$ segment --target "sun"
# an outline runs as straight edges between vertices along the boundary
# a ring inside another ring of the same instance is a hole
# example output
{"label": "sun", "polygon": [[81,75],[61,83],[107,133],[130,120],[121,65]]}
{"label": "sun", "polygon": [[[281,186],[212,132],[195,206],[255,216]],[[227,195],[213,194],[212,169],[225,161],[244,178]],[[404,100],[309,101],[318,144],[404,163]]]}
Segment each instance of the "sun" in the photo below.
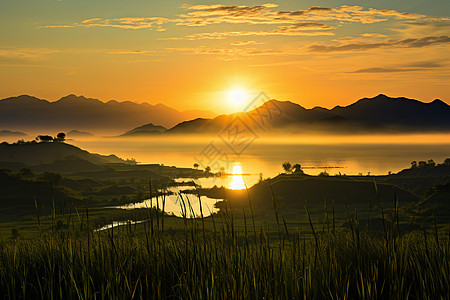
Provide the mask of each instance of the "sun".
{"label": "sun", "polygon": [[242,89],[236,88],[237,89],[230,90],[228,93],[228,99],[231,104],[235,106],[238,106],[243,107],[247,101],[247,99],[248,95],[246,91]]}

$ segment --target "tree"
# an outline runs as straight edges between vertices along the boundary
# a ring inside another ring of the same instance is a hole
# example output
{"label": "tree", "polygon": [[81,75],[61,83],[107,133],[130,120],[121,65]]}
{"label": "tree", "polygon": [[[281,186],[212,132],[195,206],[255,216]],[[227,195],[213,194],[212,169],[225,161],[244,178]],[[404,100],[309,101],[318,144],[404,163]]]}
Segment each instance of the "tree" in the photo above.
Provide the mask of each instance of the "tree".
{"label": "tree", "polygon": [[62,132],[61,132],[57,134],[56,141],[60,142],[64,142],[66,137],[66,134]]}
{"label": "tree", "polygon": [[428,160],[427,165],[430,167],[435,167],[436,164],[435,163],[433,159],[429,159],[431,160]]}
{"label": "tree", "polygon": [[262,182],[263,180],[263,173],[259,173],[259,178],[258,182]]}
{"label": "tree", "polygon": [[446,166],[450,166],[450,158],[447,158],[445,159],[443,164]]}
{"label": "tree", "polygon": [[427,163],[424,161],[419,161],[418,163],[418,167],[421,168],[422,168],[426,167]]}
{"label": "tree", "polygon": [[52,137],[48,135],[40,135],[36,137],[36,141],[41,142],[51,142],[53,141],[53,137]]}
{"label": "tree", "polygon": [[194,163],[194,165],[193,165],[195,169],[198,169],[199,168],[199,164],[198,163]]}
{"label": "tree", "polygon": [[417,166],[417,161],[412,161],[411,164],[411,168],[416,168]]}
{"label": "tree", "polygon": [[302,169],[301,170],[301,165],[297,163],[298,164],[294,164],[292,167],[292,169],[293,173],[298,174],[302,174],[304,173]]}
{"label": "tree", "polygon": [[225,169],[222,165],[222,167],[220,167],[220,169],[219,173],[221,177],[225,176]]}
{"label": "tree", "polygon": [[319,176],[324,177],[328,177],[329,175],[329,173],[325,170],[318,175]]}
{"label": "tree", "polygon": [[292,166],[290,162],[286,162],[282,164],[283,170],[284,168],[285,173],[291,173]]}
{"label": "tree", "polygon": [[211,167],[209,166],[208,166],[205,168],[205,172],[208,173],[212,172],[211,171]]}

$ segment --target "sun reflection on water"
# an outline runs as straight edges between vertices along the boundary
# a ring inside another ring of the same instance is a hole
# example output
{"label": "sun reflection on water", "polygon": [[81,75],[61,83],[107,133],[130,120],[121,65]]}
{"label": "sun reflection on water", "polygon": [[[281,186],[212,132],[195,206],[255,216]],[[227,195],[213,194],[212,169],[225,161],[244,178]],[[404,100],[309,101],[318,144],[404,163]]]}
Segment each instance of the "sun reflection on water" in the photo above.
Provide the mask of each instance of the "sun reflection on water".
{"label": "sun reflection on water", "polygon": [[235,190],[241,190],[246,188],[245,183],[244,183],[242,174],[243,174],[241,166],[239,164],[235,164],[233,167],[232,177],[232,181],[230,184],[230,189]]}

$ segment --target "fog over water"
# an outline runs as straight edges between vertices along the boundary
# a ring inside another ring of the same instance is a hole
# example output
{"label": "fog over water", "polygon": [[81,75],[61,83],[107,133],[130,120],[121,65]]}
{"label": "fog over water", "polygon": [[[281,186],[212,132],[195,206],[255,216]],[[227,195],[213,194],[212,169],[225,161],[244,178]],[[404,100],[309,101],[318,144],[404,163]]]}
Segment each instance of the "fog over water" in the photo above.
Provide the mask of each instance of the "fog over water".
{"label": "fog over water", "polygon": [[416,161],[433,159],[436,163],[441,163],[446,157],[450,157],[450,134],[417,134],[413,135],[321,136],[293,136],[266,138],[257,138],[243,147],[230,144],[218,137],[179,136],[159,137],[127,138],[101,138],[67,141],[87,151],[106,155],[113,154],[125,159],[133,158],[140,163],[147,164],[163,164],[168,166],[187,167],[192,168],[195,163],[199,163],[200,168],[210,166],[213,172],[217,172],[222,166],[228,174],[233,172],[234,163],[240,163],[244,177],[244,182],[248,185],[253,184],[261,172],[264,178],[276,176],[283,171],[281,166],[283,162],[288,161],[292,164],[300,163],[307,174],[315,175],[326,170],[330,175],[339,174],[356,175],[360,173],[364,175],[386,175],[389,171],[394,173],[409,167],[412,160]]}

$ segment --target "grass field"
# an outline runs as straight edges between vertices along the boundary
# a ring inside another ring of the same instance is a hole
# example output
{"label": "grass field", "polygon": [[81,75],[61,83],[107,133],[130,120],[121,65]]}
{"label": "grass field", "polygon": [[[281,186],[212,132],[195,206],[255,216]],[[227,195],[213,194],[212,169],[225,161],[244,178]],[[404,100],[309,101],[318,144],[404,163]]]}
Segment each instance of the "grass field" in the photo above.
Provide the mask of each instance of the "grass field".
{"label": "grass field", "polygon": [[[4,299],[448,299],[450,295],[450,266],[448,256],[450,249],[450,228],[435,225],[428,229],[405,233],[400,230],[399,209],[389,211],[377,210],[381,220],[379,231],[368,231],[366,226],[361,226],[357,213],[344,213],[347,219],[346,226],[337,221],[334,207],[329,207],[320,220],[312,217],[306,207],[303,221],[294,226],[281,215],[274,200],[271,221],[255,217],[251,210],[242,210],[239,214],[224,208],[219,214],[203,219],[165,217],[152,211],[148,211],[148,221],[141,224],[123,226],[103,231],[93,231],[87,210],[73,217],[70,226],[58,228],[56,224],[59,217],[55,214],[35,225],[39,237],[32,239],[19,238],[0,241],[0,288]],[[188,201],[181,203],[189,210]]]}

